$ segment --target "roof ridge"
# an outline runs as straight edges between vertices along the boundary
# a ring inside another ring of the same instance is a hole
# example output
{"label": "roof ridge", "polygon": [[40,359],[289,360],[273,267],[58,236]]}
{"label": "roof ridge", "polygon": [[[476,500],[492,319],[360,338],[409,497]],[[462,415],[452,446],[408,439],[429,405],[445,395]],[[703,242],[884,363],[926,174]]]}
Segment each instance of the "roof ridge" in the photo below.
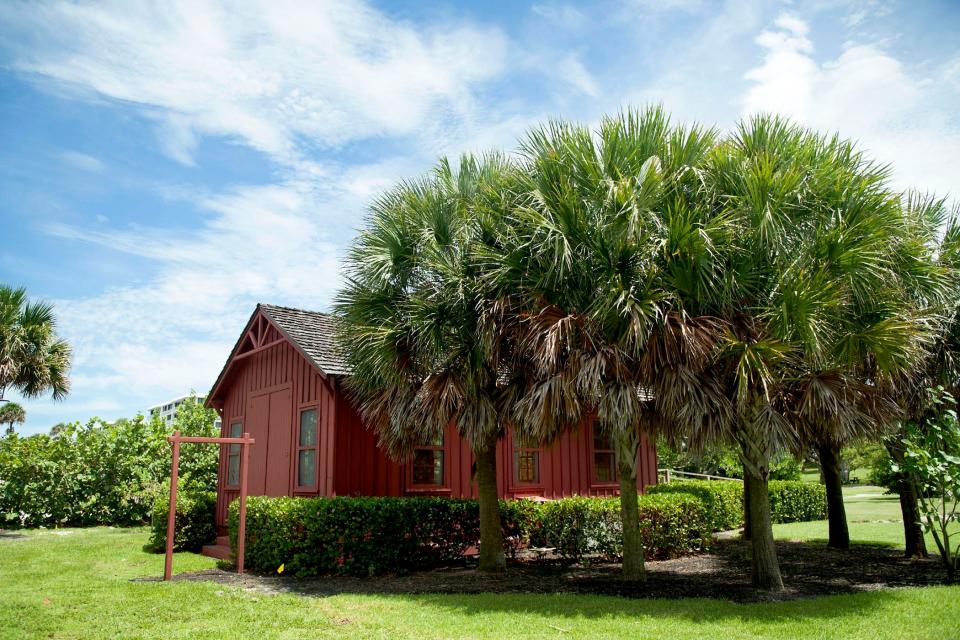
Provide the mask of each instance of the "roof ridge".
{"label": "roof ridge", "polygon": [[327,316],[333,316],[334,314],[330,312],[313,310],[274,304],[268,303],[257,303],[259,307],[267,308],[280,309]]}

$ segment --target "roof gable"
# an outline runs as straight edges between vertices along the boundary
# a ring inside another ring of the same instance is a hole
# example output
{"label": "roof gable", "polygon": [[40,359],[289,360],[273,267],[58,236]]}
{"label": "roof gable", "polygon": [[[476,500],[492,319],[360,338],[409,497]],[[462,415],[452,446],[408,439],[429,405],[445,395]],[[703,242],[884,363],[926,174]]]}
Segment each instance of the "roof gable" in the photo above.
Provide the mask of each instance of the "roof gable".
{"label": "roof gable", "polygon": [[[335,318],[329,314],[273,305],[258,304],[232,350],[206,399],[206,406],[215,406],[220,389],[234,363],[252,353],[266,349],[282,341],[287,341],[324,377],[350,374],[347,362],[335,341]],[[268,340],[269,335],[276,337],[277,333],[281,335],[280,339]],[[275,328],[277,332],[271,332],[270,328]]]}

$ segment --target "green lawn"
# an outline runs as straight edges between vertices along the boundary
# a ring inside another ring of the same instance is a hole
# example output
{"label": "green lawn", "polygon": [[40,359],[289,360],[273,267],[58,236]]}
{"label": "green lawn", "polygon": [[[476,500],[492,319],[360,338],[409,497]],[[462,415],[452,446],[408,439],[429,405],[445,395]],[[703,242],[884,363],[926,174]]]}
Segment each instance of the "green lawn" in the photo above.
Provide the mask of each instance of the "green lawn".
{"label": "green lawn", "polygon": [[[205,638],[424,637],[428,638],[501,637],[609,637],[690,639],[717,638],[836,638],[840,640],[950,637],[939,631],[960,618],[960,586],[894,590],[779,603],[743,604],[706,600],[637,600],[581,595],[468,595],[396,596],[345,595],[323,598],[288,595],[264,596],[209,582],[133,582],[130,578],[160,575],[164,558],[140,550],[149,535],[145,529],[96,529],[28,532],[24,538],[0,537],[0,638]],[[214,561],[192,554],[177,554],[174,571],[193,571],[214,566]]]}
{"label": "green lawn", "polygon": [[[894,494],[886,494],[884,488],[866,485],[864,486],[844,486],[844,499],[851,540],[855,542],[903,547],[903,532],[902,517],[898,496]],[[774,525],[774,534],[777,539],[804,541],[825,541],[828,536],[827,520],[819,521]],[[936,547],[931,534],[926,535],[928,550],[935,552]],[[956,523],[955,531],[960,534],[960,523]]]}

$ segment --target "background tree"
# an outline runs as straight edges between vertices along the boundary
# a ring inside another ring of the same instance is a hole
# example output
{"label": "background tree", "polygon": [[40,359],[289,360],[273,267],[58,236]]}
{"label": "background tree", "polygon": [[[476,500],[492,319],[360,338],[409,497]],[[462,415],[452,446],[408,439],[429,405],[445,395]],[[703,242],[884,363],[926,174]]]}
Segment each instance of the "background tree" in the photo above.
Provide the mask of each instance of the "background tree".
{"label": "background tree", "polygon": [[56,336],[56,325],[52,307],[44,302],[28,302],[25,289],[0,285],[0,401],[8,389],[15,389],[26,398],[34,398],[49,393],[57,400],[64,398],[70,390],[68,375],[71,359],[71,350],[68,344]]}
{"label": "background tree", "polygon": [[[926,557],[927,553],[918,502],[919,488],[914,477],[903,471],[906,451],[905,442],[910,424],[921,426],[940,415],[928,389],[942,387],[956,398],[960,387],[960,359],[960,228],[960,212],[947,207],[945,199],[910,192],[899,199],[904,218],[913,225],[912,242],[929,252],[935,259],[939,274],[931,281],[924,269],[906,281],[908,293],[917,307],[921,309],[929,322],[931,338],[923,357],[895,386],[897,403],[902,413],[901,419],[895,421],[888,436],[883,441],[890,459],[877,466],[889,472],[879,474],[876,467],[872,473],[878,481],[889,477],[891,487],[899,496],[903,521],[906,557]],[[915,252],[906,252],[908,258]]]}
{"label": "background tree", "polygon": [[352,246],[346,264],[347,284],[337,297],[336,309],[340,319],[340,337],[352,369],[348,387],[366,421],[378,432],[380,444],[396,458],[408,458],[416,445],[441,439],[447,426],[453,424],[470,445],[475,455],[481,519],[480,568],[497,572],[505,567],[496,478],[496,444],[505,432],[517,386],[513,379],[518,372],[500,367],[481,332],[481,316],[484,309],[480,241],[494,236],[491,229],[508,209],[501,202],[510,198],[512,167],[502,156],[492,155],[479,159],[465,156],[456,170],[444,160],[430,176],[400,185],[375,202],[369,220]]}
{"label": "background tree", "polygon": [[906,437],[903,442],[904,450],[903,462],[897,465],[897,470],[908,474],[919,487],[918,496],[924,528],[933,538],[947,572],[949,581],[954,581],[960,560],[960,543],[952,542],[957,540],[956,524],[960,521],[958,510],[960,506],[960,426],[956,411],[956,399],[941,387],[928,390],[933,416],[922,425],[910,421],[906,427]]}
{"label": "background tree", "polygon": [[23,407],[17,403],[9,402],[5,402],[0,405],[0,424],[7,424],[7,433],[11,434],[15,432],[14,424],[23,424],[26,419],[26,413]]}

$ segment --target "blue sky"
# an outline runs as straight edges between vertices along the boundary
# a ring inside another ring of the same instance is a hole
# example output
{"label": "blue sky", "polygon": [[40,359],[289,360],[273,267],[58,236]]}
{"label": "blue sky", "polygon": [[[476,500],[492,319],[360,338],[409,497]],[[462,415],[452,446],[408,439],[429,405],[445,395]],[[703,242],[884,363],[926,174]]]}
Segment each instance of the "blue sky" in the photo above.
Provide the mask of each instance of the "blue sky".
{"label": "blue sky", "polygon": [[73,393],[65,402],[30,400],[25,433],[41,431],[60,421],[127,416],[192,389],[207,390],[257,301],[326,310],[338,284],[338,264],[372,197],[398,180],[426,171],[440,155],[511,147],[527,127],[552,116],[591,122],[626,105],[662,102],[678,120],[696,120],[725,128],[755,110],[776,110],[819,128],[855,138],[877,158],[893,164],[896,186],[958,194],[960,182],[960,2],[847,1],[775,2],[680,0],[574,3],[556,2],[400,3],[244,2],[235,6],[194,0],[177,3],[0,3],[0,282],[19,285],[56,305],[62,334],[74,344]]}

